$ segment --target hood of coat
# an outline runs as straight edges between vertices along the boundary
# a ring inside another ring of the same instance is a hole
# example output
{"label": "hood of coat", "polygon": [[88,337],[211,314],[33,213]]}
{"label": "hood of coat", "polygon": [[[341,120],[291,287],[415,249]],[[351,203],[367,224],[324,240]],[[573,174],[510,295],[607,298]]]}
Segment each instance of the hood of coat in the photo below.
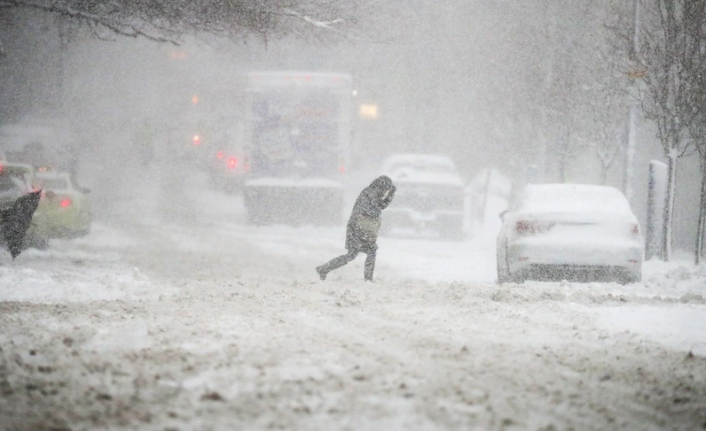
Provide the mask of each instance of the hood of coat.
{"label": "hood of coat", "polygon": [[382,197],[387,191],[391,190],[394,186],[391,178],[385,175],[383,175],[378,177],[374,180],[372,182],[368,187],[369,190],[374,191],[375,195]]}

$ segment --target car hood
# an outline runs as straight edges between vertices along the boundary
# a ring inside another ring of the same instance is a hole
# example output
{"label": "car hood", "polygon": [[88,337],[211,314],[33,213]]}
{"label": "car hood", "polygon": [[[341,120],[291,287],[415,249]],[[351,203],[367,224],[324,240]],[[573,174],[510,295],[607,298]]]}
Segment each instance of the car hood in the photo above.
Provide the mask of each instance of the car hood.
{"label": "car hood", "polygon": [[443,185],[459,187],[463,187],[463,182],[457,175],[451,174],[444,174],[408,171],[398,171],[385,174],[390,177],[395,184],[424,184]]}

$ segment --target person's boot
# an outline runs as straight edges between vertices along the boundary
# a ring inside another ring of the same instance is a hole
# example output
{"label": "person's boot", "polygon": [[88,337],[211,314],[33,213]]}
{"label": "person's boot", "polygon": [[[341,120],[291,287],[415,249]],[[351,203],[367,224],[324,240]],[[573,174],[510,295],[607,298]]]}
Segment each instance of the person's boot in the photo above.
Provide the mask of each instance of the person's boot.
{"label": "person's boot", "polygon": [[316,270],[319,276],[322,281],[325,280],[327,273],[325,266],[327,265],[323,265],[321,266],[316,267]]}
{"label": "person's boot", "polygon": [[346,264],[351,261],[357,256],[358,252],[354,251],[349,251],[347,254],[339,256],[324,264],[316,268],[318,274],[321,280],[325,280],[327,274],[332,271]]}

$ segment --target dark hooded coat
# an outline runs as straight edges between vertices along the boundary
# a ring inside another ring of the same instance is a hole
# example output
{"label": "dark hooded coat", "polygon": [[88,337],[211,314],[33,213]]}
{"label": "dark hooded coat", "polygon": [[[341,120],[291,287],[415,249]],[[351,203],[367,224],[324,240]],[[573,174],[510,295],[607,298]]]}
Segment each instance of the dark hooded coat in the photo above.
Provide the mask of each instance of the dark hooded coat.
{"label": "dark hooded coat", "polygon": [[374,252],[378,248],[376,243],[378,234],[381,224],[381,213],[392,201],[396,188],[390,178],[386,176],[380,176],[361,192],[355,203],[347,225],[345,248],[350,251],[369,253]]}
{"label": "dark hooded coat", "polygon": [[34,213],[36,210],[40,199],[41,191],[37,191],[25,195],[17,199],[11,207],[5,210],[0,212],[0,228],[4,241],[5,241],[13,259],[19,255],[23,249],[23,242],[25,235],[31,224]]}

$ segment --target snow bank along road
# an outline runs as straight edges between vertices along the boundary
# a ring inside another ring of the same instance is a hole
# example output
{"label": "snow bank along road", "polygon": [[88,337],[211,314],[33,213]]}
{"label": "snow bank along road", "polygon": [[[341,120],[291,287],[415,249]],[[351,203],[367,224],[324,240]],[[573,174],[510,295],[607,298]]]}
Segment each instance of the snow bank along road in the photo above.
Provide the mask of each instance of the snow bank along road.
{"label": "snow bank along road", "polygon": [[321,283],[312,268],[341,252],[343,229],[250,228],[229,223],[194,226],[161,225],[97,226],[89,237],[73,242],[56,241],[47,252],[29,251],[12,263],[4,253],[0,261],[0,430],[223,430],[246,429],[352,430],[507,430],[706,429],[706,346],[701,339],[704,329],[704,274],[677,268],[658,269],[639,285],[535,283],[494,286],[492,251],[476,242],[448,243],[398,238],[382,239],[376,284],[362,283],[362,257]]}

